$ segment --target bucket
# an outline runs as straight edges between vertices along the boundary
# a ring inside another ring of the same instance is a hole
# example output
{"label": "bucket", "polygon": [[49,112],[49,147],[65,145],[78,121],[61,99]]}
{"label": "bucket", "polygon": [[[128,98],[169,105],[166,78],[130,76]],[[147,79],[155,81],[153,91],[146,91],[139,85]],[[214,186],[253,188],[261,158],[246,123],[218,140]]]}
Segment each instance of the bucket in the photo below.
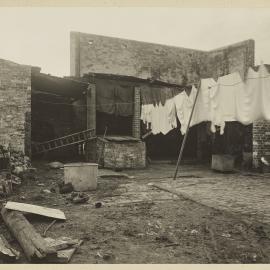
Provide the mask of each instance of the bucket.
{"label": "bucket", "polygon": [[94,163],[70,163],[64,165],[64,175],[65,183],[72,183],[73,187],[75,191],[79,191],[96,190],[97,186],[97,184],[98,164]]}

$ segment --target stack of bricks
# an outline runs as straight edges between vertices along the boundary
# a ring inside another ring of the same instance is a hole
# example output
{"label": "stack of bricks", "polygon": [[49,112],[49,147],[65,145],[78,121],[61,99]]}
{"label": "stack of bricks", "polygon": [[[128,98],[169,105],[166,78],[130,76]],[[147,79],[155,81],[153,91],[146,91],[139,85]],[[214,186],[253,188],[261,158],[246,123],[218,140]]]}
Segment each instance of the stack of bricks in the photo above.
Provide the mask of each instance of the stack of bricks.
{"label": "stack of bricks", "polygon": [[255,168],[260,166],[260,158],[263,157],[270,161],[270,123],[266,121],[258,121],[253,124],[253,165]]}
{"label": "stack of bricks", "polygon": [[21,65],[8,61],[0,59],[0,145],[6,146],[10,144],[11,148],[17,151],[19,151],[30,156],[31,152],[31,76],[31,67],[29,66]]}

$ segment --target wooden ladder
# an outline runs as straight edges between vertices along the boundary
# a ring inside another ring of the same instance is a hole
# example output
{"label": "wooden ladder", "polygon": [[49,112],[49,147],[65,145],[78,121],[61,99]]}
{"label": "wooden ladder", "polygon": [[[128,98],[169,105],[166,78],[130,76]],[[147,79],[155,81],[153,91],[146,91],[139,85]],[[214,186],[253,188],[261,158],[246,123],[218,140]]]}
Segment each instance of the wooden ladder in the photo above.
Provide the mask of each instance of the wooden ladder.
{"label": "wooden ladder", "polygon": [[60,148],[66,147],[72,145],[79,144],[92,140],[96,138],[95,133],[94,134],[95,129],[88,129],[83,131],[75,133],[62,137],[61,137],[51,140],[39,143],[33,143],[32,146],[32,153],[33,155],[50,151]]}

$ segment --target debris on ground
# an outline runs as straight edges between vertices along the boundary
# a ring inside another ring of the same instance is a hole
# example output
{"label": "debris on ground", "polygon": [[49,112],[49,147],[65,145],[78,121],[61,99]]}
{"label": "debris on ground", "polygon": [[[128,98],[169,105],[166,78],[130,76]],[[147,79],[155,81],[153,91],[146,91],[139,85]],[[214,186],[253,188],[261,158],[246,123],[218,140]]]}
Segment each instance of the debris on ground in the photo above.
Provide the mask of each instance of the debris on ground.
{"label": "debris on ground", "polygon": [[2,262],[13,262],[19,259],[20,255],[20,252],[19,252],[13,248],[12,248],[8,242],[2,234],[0,234],[0,259],[4,261]]}
{"label": "debris on ground", "polygon": [[58,184],[59,188],[59,193],[63,194],[70,193],[73,191],[74,191],[74,189],[72,183],[67,183],[61,182]]}
{"label": "debris on ground", "polygon": [[65,220],[66,218],[64,212],[58,209],[44,207],[31,204],[20,203],[8,201],[5,206],[6,209],[19,211],[21,212],[35,214],[43,216],[50,217],[56,219]]}
{"label": "debris on ground", "polygon": [[60,237],[62,238],[55,239],[49,238],[45,238],[45,240],[48,244],[51,247],[57,250],[57,258],[52,260],[52,262],[57,263],[68,263],[73,255],[77,249],[83,242],[83,240],[73,239],[66,237]]}
{"label": "debris on ground", "polygon": [[24,216],[23,214],[17,211],[11,211],[3,207],[1,213],[3,219],[9,230],[10,230],[21,246],[27,258],[30,262],[33,261],[46,260],[50,259],[57,258],[57,253],[55,249],[50,247],[47,243],[41,236],[34,228]]}
{"label": "debris on ground", "polygon": [[220,236],[222,236],[226,238],[230,238],[231,236],[232,235],[228,233],[224,233]]}
{"label": "debris on ground", "polygon": [[49,190],[47,189],[43,189],[45,190],[42,190],[42,192],[48,194],[53,193]]}
{"label": "debris on ground", "polygon": [[67,199],[68,200],[76,204],[83,203],[87,202],[89,199],[89,195],[85,194],[87,193],[79,192],[75,192],[73,191]]}
{"label": "debris on ground", "polygon": [[46,234],[49,229],[53,226],[56,221],[57,220],[53,220],[48,226],[45,230],[43,234],[43,237],[46,237]]}
{"label": "debris on ground", "polygon": [[47,165],[52,169],[60,169],[64,167],[64,164],[60,162],[54,161],[55,162],[51,162]]}
{"label": "debris on ground", "polygon": [[50,247],[55,248],[58,252],[58,250],[62,250],[67,248],[78,244],[79,242],[79,240],[78,239],[74,239],[67,237],[60,237],[56,239],[55,239],[48,237],[43,239],[48,243]]}
{"label": "debris on ground", "polygon": [[96,202],[95,204],[95,208],[99,208],[103,206],[102,202]]}
{"label": "debris on ground", "polygon": [[22,181],[21,181],[20,177],[17,176],[7,171],[1,171],[0,174],[0,195],[4,196],[5,197],[12,194],[13,190],[18,186],[21,185]]}
{"label": "debris on ground", "polygon": [[192,231],[191,229],[191,234],[194,235],[198,234],[199,232],[197,230],[193,229]]}

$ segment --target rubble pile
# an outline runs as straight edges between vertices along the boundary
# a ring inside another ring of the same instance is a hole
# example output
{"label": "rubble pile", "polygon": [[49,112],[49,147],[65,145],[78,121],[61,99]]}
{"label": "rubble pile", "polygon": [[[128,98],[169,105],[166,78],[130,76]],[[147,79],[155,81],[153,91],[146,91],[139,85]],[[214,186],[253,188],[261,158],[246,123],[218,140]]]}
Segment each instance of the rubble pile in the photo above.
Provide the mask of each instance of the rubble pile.
{"label": "rubble pile", "polygon": [[5,197],[11,194],[15,187],[21,184],[24,174],[29,172],[31,168],[30,158],[26,156],[21,152],[11,150],[10,146],[4,146],[0,145],[0,197]]}
{"label": "rubble pile", "polygon": [[23,153],[19,152],[12,151],[11,153],[10,151],[10,168],[12,173],[19,176],[23,173],[27,171],[31,166],[30,158],[24,155]]}

